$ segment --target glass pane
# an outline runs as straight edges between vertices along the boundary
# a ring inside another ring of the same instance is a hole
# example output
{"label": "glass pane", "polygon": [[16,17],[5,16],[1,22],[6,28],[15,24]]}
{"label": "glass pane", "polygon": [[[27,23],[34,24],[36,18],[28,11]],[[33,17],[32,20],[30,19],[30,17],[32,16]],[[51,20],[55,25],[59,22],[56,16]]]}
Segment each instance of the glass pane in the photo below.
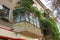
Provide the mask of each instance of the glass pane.
{"label": "glass pane", "polygon": [[36,17],[37,27],[41,27],[39,25],[38,17]]}
{"label": "glass pane", "polygon": [[5,9],[5,18],[8,19],[9,17],[9,10]]}
{"label": "glass pane", "polygon": [[21,21],[25,21],[25,18],[23,14],[21,16]]}
{"label": "glass pane", "polygon": [[26,13],[26,21],[28,21],[29,23],[28,15]]}
{"label": "glass pane", "polygon": [[20,15],[18,15],[15,21],[16,22],[20,22]]}
{"label": "glass pane", "polygon": [[15,20],[15,22],[25,21],[25,18],[23,14],[21,14],[17,16]]}
{"label": "glass pane", "polygon": [[37,27],[40,28],[39,23],[38,21],[37,23]]}
{"label": "glass pane", "polygon": [[30,23],[33,24],[33,16],[32,15],[34,14],[30,13],[29,15]]}
{"label": "glass pane", "polygon": [[34,16],[34,24],[36,27],[36,18]]}

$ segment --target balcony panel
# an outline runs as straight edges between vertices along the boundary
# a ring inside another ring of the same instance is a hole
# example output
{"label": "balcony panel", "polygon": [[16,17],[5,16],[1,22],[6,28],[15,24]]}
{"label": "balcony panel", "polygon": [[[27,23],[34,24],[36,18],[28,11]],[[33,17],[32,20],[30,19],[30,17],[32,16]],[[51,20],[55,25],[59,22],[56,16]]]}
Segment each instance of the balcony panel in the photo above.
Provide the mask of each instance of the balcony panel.
{"label": "balcony panel", "polygon": [[36,38],[38,37],[42,37],[44,35],[41,34],[41,30],[35,26],[28,22],[22,22],[14,24],[14,27],[13,27],[15,30],[17,32],[28,36]]}
{"label": "balcony panel", "polygon": [[[37,34],[39,33],[41,34],[41,30],[35,26],[27,22],[26,22],[26,29],[32,33]],[[28,25],[27,24],[28,24]],[[38,30],[39,29],[39,30]],[[40,31],[39,30],[40,30]]]}
{"label": "balcony panel", "polygon": [[25,22],[19,22],[21,23],[17,23],[13,25],[13,29],[17,32],[27,31],[26,30]]}
{"label": "balcony panel", "polygon": [[35,31],[35,27],[29,23],[27,21],[26,23],[26,30],[32,33],[36,32]]}

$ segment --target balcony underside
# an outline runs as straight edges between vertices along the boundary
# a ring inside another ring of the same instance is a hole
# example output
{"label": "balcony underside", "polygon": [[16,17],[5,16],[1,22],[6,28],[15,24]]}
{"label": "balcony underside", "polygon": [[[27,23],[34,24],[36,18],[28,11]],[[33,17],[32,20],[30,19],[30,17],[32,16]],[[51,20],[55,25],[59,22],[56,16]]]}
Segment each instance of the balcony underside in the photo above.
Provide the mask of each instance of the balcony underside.
{"label": "balcony underside", "polygon": [[24,31],[20,32],[20,33],[26,36],[28,36],[34,38],[43,37],[41,35],[39,36],[33,33],[27,31]]}
{"label": "balcony underside", "polygon": [[23,34],[27,36],[34,37],[32,38],[42,37],[42,34],[40,29],[28,22],[19,22],[21,23],[16,23],[14,26],[15,31],[19,33]]}

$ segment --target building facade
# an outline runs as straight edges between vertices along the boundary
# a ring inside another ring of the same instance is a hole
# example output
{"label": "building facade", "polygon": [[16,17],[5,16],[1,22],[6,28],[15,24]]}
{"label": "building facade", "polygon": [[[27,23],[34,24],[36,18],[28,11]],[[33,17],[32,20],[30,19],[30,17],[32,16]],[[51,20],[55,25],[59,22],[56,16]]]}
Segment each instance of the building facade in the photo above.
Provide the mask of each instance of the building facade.
{"label": "building facade", "polygon": [[[16,5],[16,3],[20,0],[0,0],[0,40],[43,40],[43,33],[42,35],[41,31],[38,18],[35,13],[31,12],[25,12],[24,14],[18,15],[16,19],[13,19],[13,10],[15,9]],[[36,7],[37,7],[37,6],[36,5]],[[14,20],[14,21],[13,22],[13,20]]]}

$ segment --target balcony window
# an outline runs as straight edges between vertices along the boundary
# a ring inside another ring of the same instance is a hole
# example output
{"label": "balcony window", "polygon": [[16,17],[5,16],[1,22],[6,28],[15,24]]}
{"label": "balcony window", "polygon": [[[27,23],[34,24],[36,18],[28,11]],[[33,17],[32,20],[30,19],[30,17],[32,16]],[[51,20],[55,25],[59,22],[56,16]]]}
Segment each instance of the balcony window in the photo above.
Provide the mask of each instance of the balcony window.
{"label": "balcony window", "polygon": [[22,13],[16,17],[15,22],[21,22],[25,21],[25,20],[33,25],[38,26],[36,27],[40,27],[39,24],[38,17],[36,17],[33,13],[29,13],[23,14]]}
{"label": "balcony window", "polygon": [[20,22],[20,15],[18,15],[15,20],[15,22]]}
{"label": "balcony window", "polygon": [[[38,27],[40,27],[39,24],[38,17],[36,17],[33,13],[29,13],[29,15],[26,19],[29,20],[30,23]],[[29,18],[30,19],[28,19],[28,18]]]}
{"label": "balcony window", "polygon": [[35,27],[36,25],[36,17],[33,18],[34,22]]}
{"label": "balcony window", "polygon": [[41,27],[39,25],[38,17],[36,17],[37,27]]}
{"label": "balcony window", "polygon": [[0,9],[0,18],[2,19],[9,20],[9,13],[10,9],[7,7],[3,5],[2,4],[2,9]]}
{"label": "balcony window", "polygon": [[25,21],[25,19],[24,14],[21,14],[17,16],[15,20],[15,22],[18,22]]}
{"label": "balcony window", "polygon": [[26,21],[29,22],[29,18],[27,13],[26,16]]}
{"label": "balcony window", "polygon": [[21,16],[21,21],[25,21],[25,18],[23,14]]}
{"label": "balcony window", "polygon": [[29,15],[30,23],[33,24],[33,14],[31,12]]}

